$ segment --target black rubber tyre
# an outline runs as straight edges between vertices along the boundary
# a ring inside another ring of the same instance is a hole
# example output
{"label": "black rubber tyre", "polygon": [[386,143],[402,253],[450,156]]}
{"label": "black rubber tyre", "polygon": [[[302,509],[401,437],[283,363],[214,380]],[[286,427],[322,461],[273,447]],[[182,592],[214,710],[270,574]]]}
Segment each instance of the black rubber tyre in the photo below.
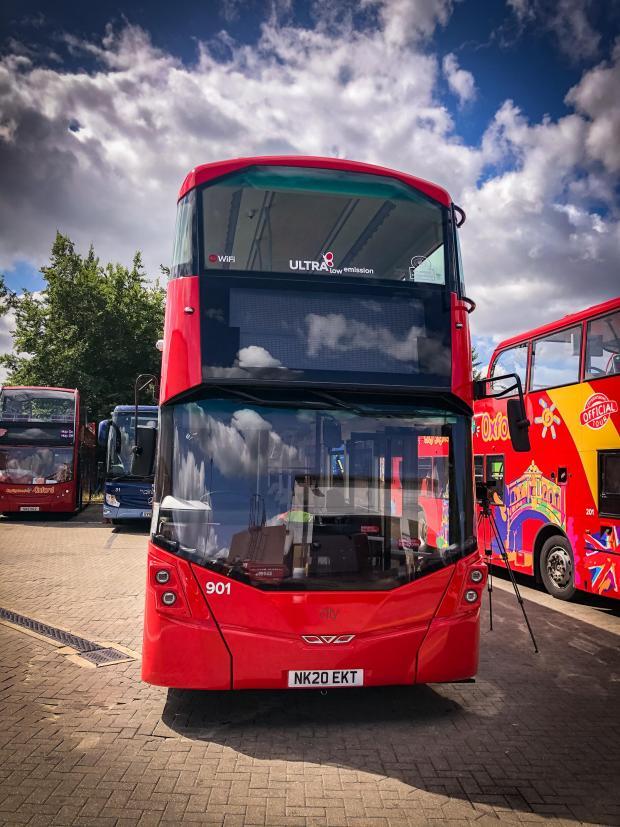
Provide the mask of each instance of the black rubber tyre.
{"label": "black rubber tyre", "polygon": [[568,540],[560,535],[554,535],[545,542],[542,548],[539,561],[540,575],[546,591],[552,596],[562,600],[571,600],[576,593],[574,570],[574,558],[571,546]]}

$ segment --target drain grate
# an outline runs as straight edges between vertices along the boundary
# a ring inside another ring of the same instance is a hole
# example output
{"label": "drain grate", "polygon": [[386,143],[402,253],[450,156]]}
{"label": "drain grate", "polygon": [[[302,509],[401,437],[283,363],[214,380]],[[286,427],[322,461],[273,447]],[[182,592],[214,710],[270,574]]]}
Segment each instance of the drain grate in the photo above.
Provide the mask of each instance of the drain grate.
{"label": "drain grate", "polygon": [[0,619],[30,630],[56,641],[75,650],[80,656],[96,665],[106,665],[121,661],[128,660],[130,656],[126,653],[117,650],[83,638],[66,631],[27,617],[7,609],[0,607]]}
{"label": "drain grate", "polygon": [[100,648],[92,651],[81,653],[81,657],[99,666],[103,665],[107,665],[127,660],[130,659],[128,655],[113,648]]}

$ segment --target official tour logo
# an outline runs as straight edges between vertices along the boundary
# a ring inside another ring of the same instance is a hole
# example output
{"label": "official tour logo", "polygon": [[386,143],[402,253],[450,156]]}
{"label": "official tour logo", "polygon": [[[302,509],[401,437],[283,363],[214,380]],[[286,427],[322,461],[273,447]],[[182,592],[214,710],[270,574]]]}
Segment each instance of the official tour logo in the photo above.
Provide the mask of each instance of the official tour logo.
{"label": "official tour logo", "polygon": [[597,393],[590,396],[586,402],[583,410],[580,415],[580,420],[581,424],[593,429],[597,430],[603,427],[607,422],[611,415],[618,412],[618,404],[616,400],[610,399],[603,393]]}

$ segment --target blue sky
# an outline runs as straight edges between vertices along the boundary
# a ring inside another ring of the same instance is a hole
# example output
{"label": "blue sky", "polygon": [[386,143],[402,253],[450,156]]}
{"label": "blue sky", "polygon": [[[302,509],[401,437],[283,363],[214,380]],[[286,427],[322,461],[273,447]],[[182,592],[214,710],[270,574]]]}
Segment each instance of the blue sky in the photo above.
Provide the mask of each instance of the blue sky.
{"label": "blue sky", "polygon": [[293,0],[101,4],[5,2],[0,13],[3,84],[0,88],[0,215],[5,230],[0,240],[0,266],[13,290],[41,288],[38,268],[45,263],[55,228],[67,233],[84,249],[92,241],[100,258],[129,261],[134,250],[141,247],[151,276],[167,261],[176,188],[191,165],[223,157],[274,152],[344,155],[404,169],[444,184],[469,214],[462,236],[469,290],[480,306],[472,324],[483,357],[500,336],[609,297],[617,288],[619,224],[620,62],[620,1],[572,0],[363,0],[357,3],[300,3]]}

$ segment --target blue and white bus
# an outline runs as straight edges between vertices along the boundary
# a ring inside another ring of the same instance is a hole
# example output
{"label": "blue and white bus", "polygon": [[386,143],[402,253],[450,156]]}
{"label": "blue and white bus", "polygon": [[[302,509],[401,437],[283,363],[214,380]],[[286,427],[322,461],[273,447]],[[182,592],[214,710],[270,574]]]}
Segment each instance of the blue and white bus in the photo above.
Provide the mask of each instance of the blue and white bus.
{"label": "blue and white bus", "polygon": [[[99,423],[98,440],[100,445],[106,449],[105,464],[105,482],[103,512],[103,518],[119,525],[126,520],[146,520],[151,518],[153,493],[153,474],[138,476],[132,473],[133,448],[135,441],[136,408],[132,405],[119,405],[114,408],[110,419]],[[141,405],[137,409],[137,418],[138,428],[151,428],[158,430],[158,407]]]}

